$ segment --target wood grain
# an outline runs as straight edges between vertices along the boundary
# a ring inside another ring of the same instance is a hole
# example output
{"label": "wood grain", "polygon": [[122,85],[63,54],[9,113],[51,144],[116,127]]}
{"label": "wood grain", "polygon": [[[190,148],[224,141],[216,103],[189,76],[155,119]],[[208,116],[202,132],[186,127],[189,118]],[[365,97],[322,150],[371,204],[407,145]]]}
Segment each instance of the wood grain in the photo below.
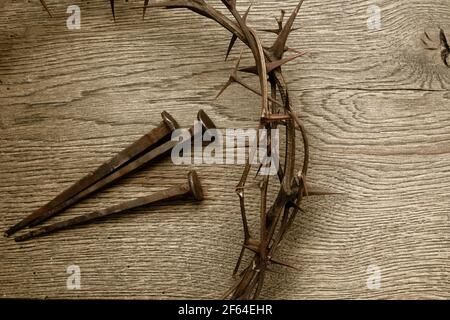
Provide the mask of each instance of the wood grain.
{"label": "wood grain", "polygon": [[[305,212],[295,223],[281,249],[279,258],[300,269],[293,270],[275,266],[261,297],[279,299],[342,298],[399,299],[450,298],[450,155],[450,70],[441,62],[439,50],[426,50],[421,40],[426,29],[438,46],[438,26],[450,33],[448,0],[417,1],[398,0],[374,1],[381,8],[382,29],[367,30],[367,8],[372,2],[359,0],[350,2],[306,0],[296,23],[301,28],[290,37],[289,46],[309,52],[308,56],[284,67],[293,99],[309,133],[312,145],[309,184],[341,195],[309,198],[304,205]],[[256,125],[259,113],[258,98],[234,86],[217,101],[211,101],[229,73],[233,61],[223,62],[229,35],[212,22],[185,11],[150,10],[145,21],[141,17],[141,0],[117,3],[117,22],[113,24],[107,1],[47,1],[55,16],[50,20],[37,1],[31,2],[8,0],[0,3],[0,208],[2,217],[0,227],[4,230],[159,123],[161,110],[167,110],[185,126],[192,125],[197,110],[203,107],[221,128],[250,128]],[[10,239],[0,238],[0,292],[2,297],[65,298],[218,298],[232,283],[231,273],[243,239],[237,197],[233,191],[243,169],[236,165],[215,167],[197,166],[207,197],[201,204],[181,203],[144,208],[55,235],[19,244]],[[177,167],[165,158],[72,208],[54,221],[140,196],[182,181],[187,167]],[[256,1],[248,22],[260,29],[275,24],[276,8],[292,9],[297,1]],[[80,5],[82,17],[81,30],[68,30],[65,23],[68,4]],[[81,270],[81,290],[67,290],[67,266],[78,265]],[[381,289],[367,289],[368,266],[379,266],[381,273]],[[242,64],[252,63],[248,53]],[[231,60],[235,59],[240,48],[235,48]],[[239,7],[244,10],[249,3],[242,1]],[[274,37],[264,34],[266,44]]]}

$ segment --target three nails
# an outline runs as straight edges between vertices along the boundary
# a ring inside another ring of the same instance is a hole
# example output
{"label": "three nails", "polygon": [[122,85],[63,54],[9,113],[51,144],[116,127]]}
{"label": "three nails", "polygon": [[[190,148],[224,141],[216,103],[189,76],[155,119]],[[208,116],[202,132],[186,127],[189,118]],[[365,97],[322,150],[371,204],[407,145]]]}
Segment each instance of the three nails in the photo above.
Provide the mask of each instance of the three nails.
{"label": "three nails", "polygon": [[[170,139],[173,131],[180,128],[175,119],[165,111],[161,113],[162,121],[158,126],[124,149],[112,158],[62,192],[49,202],[32,213],[7,230],[5,236],[9,236],[26,227],[33,227],[58,214],[86,197],[157,158],[169,152],[178,142]],[[59,230],[64,229],[127,210],[158,202],[176,199],[189,199],[199,201],[203,200],[203,190],[196,171],[189,171],[187,182],[147,196],[139,198],[97,211],[43,227],[29,232],[15,238],[15,241],[22,241]],[[197,115],[197,119],[202,125],[202,131],[216,128],[215,124],[204,111],[200,110]],[[188,130],[194,135],[194,126]]]}

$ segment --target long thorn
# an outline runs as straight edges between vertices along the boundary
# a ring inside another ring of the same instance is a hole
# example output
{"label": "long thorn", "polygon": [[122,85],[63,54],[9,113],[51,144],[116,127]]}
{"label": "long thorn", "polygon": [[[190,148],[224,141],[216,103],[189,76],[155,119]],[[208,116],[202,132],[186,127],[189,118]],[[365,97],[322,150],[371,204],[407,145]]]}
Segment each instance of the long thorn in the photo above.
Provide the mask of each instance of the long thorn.
{"label": "long thorn", "polygon": [[235,66],[232,70],[230,74],[230,76],[228,80],[225,84],[221,89],[214,99],[215,100],[233,83],[236,81],[237,77],[237,70],[238,70],[242,55],[243,51],[244,50],[242,50],[236,62]]}
{"label": "long thorn", "polygon": [[53,17],[49,9],[49,8],[46,3],[45,0],[40,0],[40,2],[51,18],[52,17]]}
{"label": "long thorn", "polygon": [[114,21],[116,20],[115,17],[115,0],[110,0],[110,4],[111,8]]}
{"label": "long thorn", "polygon": [[304,0],[300,0],[300,1],[296,7],[293,11],[290,17],[278,36],[274,44],[271,49],[271,50],[273,54],[276,58],[281,59],[286,45],[287,39],[292,29],[293,24],[296,17]]}
{"label": "long thorn", "polygon": [[[227,61],[228,57],[238,38],[235,34],[233,34],[228,47],[225,59],[225,61]],[[244,22],[245,22],[250,11],[252,5],[250,5],[245,13],[243,17]],[[147,1],[149,0],[145,0]]]}
{"label": "long thorn", "polygon": [[143,14],[143,18],[144,20],[145,16],[148,4],[149,4],[149,0],[144,0]]}

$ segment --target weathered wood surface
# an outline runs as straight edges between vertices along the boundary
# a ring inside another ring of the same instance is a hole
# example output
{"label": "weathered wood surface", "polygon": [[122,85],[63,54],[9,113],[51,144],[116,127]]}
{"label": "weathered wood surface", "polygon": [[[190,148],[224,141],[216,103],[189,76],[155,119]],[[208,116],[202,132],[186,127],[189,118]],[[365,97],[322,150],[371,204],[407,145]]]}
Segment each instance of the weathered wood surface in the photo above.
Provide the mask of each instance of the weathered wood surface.
{"label": "weathered wood surface", "polygon": [[[302,28],[290,37],[290,47],[309,50],[309,56],[284,67],[294,101],[311,137],[310,184],[342,195],[309,198],[304,204],[305,213],[296,221],[280,251],[280,259],[298,267],[298,271],[275,266],[266,283],[263,298],[292,299],[315,298],[450,298],[450,69],[443,64],[439,51],[426,50],[421,40],[426,29],[438,44],[438,27],[443,27],[450,39],[449,0],[331,1],[306,0],[296,23]],[[168,110],[184,125],[191,125],[199,108],[205,109],[221,128],[254,127],[258,117],[258,98],[236,87],[225,93],[216,103],[211,101],[226,78],[233,62],[223,62],[229,35],[214,23],[186,11],[149,10],[146,20],[141,20],[140,0],[117,4],[117,23],[112,22],[108,1],[47,1],[56,18],[49,19],[37,1],[0,1],[0,228],[4,230],[160,122],[159,111]],[[242,239],[238,202],[234,190],[242,169],[238,166],[197,166],[207,197],[202,204],[182,203],[145,208],[79,228],[20,244],[10,239],[0,238],[0,294],[4,297],[69,298],[218,298],[232,283],[231,274]],[[139,172],[74,207],[54,221],[152,192],[184,180],[184,167],[175,167],[166,159]],[[276,8],[293,9],[296,0],[282,1],[256,1],[249,22],[259,28],[275,25]],[[71,31],[66,28],[66,8],[70,3],[81,6],[81,30]],[[367,7],[373,3],[381,6],[382,30],[367,29]],[[81,290],[66,289],[67,266],[78,265],[81,270]],[[367,268],[373,264],[381,270],[381,289],[367,288]]]}

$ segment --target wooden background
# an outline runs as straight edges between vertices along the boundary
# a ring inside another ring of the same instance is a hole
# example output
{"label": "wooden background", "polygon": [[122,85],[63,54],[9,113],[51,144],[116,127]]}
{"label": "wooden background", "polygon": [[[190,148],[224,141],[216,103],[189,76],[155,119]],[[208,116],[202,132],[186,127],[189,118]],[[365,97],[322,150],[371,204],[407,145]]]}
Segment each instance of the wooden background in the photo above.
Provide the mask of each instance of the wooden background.
{"label": "wooden background", "polygon": [[[295,25],[301,28],[290,36],[289,45],[310,54],[284,67],[297,111],[301,114],[311,140],[310,185],[342,194],[333,196],[309,198],[304,204],[305,213],[297,219],[280,251],[279,258],[297,267],[298,271],[275,266],[266,283],[262,298],[282,299],[339,298],[373,298],[377,299],[450,298],[450,68],[445,67],[438,50],[426,50],[421,40],[426,29],[438,47],[438,28],[442,26],[450,40],[449,0],[322,1],[306,0]],[[223,62],[230,35],[215,23],[184,10],[149,10],[146,20],[141,20],[141,1],[117,2],[117,23],[113,23],[107,0],[47,0],[56,17],[49,19],[37,0],[0,0],[0,229],[6,229],[159,123],[161,110],[168,110],[184,127],[192,124],[198,109],[203,108],[221,128],[252,128],[258,122],[258,98],[235,86],[214,103],[213,98],[226,79],[241,46],[235,49],[229,62]],[[0,292],[2,297],[65,298],[219,298],[232,283],[231,273],[240,249],[242,231],[237,196],[233,193],[243,166],[196,166],[206,191],[206,201],[148,207],[92,224],[20,244],[6,238],[0,238]],[[174,167],[168,158],[118,182],[118,184],[73,207],[54,221],[140,196],[185,180],[186,167]],[[275,27],[274,15],[279,15],[278,8],[292,10],[297,0],[267,1],[255,1],[249,23],[258,28]],[[81,30],[66,29],[66,7],[72,3],[81,7]],[[381,7],[382,29],[369,31],[367,9],[372,3]],[[70,264],[81,268],[81,290],[68,290],[66,284]],[[377,266],[381,273],[381,289],[368,289],[369,266]],[[242,12],[249,2],[239,1]],[[247,52],[243,64],[252,62]],[[266,44],[274,35],[264,34]]]}

